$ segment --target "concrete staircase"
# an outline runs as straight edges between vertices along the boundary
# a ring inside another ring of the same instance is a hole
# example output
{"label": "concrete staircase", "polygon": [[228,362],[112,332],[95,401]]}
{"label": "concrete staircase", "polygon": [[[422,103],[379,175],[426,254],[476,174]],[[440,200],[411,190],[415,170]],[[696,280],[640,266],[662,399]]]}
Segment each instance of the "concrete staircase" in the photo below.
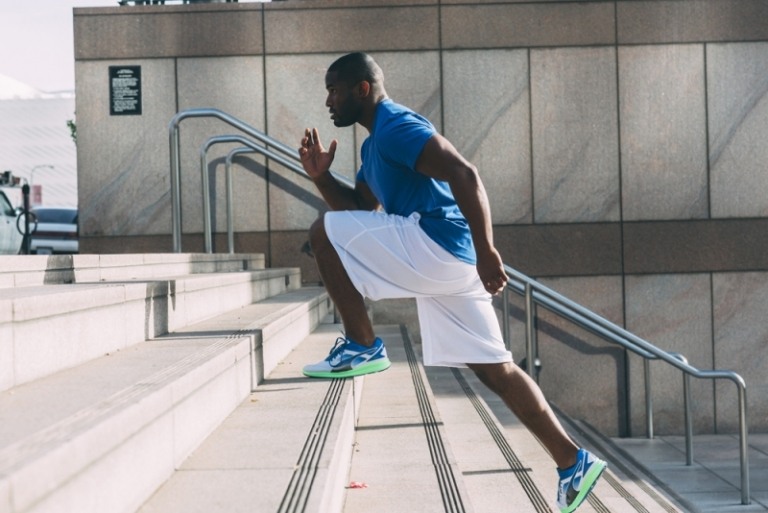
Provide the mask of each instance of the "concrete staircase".
{"label": "concrete staircase", "polygon": [[[377,332],[386,342],[393,366],[383,373],[347,380],[315,380],[302,377],[301,366],[324,357],[342,330],[329,316],[332,306],[323,288],[302,286],[297,269],[265,269],[260,255],[101,255],[1,257],[0,266],[0,513],[129,513],[446,512],[554,512],[555,474],[552,462],[539,444],[467,371],[422,368],[419,349],[402,326],[377,326]],[[613,465],[580,512],[684,511],[627,465]]]}
{"label": "concrete staircase", "polygon": [[298,269],[265,269],[261,255],[79,255],[65,257],[28,256],[0,258],[0,404],[0,512],[86,512],[135,511],[280,362],[298,344],[308,336],[327,315],[331,305],[323,288],[302,286]]}

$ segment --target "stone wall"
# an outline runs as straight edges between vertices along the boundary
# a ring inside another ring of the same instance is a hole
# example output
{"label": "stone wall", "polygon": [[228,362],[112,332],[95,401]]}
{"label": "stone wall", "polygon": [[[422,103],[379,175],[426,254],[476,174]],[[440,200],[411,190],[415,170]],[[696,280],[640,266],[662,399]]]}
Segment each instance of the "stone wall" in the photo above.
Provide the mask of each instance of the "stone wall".
{"label": "stone wall", "polygon": [[[382,65],[390,97],[426,115],[480,170],[491,199],[496,241],[505,261],[662,348],[684,353],[695,367],[734,369],[748,380],[751,430],[768,431],[768,322],[768,171],[768,0],[524,1],[295,0],[282,2],[75,9],[79,194],[83,252],[168,251],[172,250],[168,124],[175,112],[194,107],[216,107],[296,147],[305,127],[317,126],[324,141],[339,140],[335,169],[352,178],[363,130],[333,128],[324,105],[324,70],[336,57],[349,51],[366,50]],[[552,401],[610,434],[644,434],[643,369],[638,359],[542,312],[539,324],[542,387]],[[300,266],[307,282],[319,279],[306,250],[306,230],[324,205],[304,180],[258,157],[236,157],[234,211],[237,251],[265,251],[272,266]],[[181,124],[183,251],[202,251],[200,145],[210,136],[236,132],[218,121],[191,119]],[[731,383],[694,382],[696,432],[728,432],[737,428],[737,396]],[[656,432],[682,432],[681,375],[656,362],[653,371]],[[142,115],[110,116],[108,67],[142,66]],[[217,145],[210,153],[217,251],[226,251],[223,160],[233,145]],[[521,357],[523,329],[515,322],[513,351]]]}

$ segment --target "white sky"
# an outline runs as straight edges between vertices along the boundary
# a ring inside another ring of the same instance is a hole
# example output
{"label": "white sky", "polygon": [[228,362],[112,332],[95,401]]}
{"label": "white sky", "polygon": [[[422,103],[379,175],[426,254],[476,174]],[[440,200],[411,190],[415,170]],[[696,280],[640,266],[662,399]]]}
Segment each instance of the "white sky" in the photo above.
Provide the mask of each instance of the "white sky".
{"label": "white sky", "polygon": [[119,5],[117,0],[0,0],[0,74],[22,82],[43,92],[75,90],[74,70],[73,29],[72,11],[74,7],[115,7]]}
{"label": "white sky", "polygon": [[29,85],[44,92],[51,92],[63,90],[74,90],[74,64],[72,11],[74,7],[118,6],[117,0],[0,0],[0,73]]}

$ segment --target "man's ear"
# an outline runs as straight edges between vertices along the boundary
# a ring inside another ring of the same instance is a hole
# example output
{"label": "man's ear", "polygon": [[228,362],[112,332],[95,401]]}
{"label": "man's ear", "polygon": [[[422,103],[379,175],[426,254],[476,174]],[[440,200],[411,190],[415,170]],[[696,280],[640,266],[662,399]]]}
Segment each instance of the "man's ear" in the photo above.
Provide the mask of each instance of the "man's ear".
{"label": "man's ear", "polygon": [[358,85],[358,93],[361,98],[365,98],[366,97],[370,94],[371,90],[371,86],[370,82],[363,80],[365,81],[361,81]]}

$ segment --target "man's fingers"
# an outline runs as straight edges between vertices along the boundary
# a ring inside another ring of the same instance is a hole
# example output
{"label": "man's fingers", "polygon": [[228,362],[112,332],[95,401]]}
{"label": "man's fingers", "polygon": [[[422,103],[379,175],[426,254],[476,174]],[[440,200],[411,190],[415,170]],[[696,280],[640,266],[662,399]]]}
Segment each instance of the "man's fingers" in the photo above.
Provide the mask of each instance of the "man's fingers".
{"label": "man's fingers", "polygon": [[493,295],[497,295],[503,291],[507,284],[508,280],[505,272],[501,274],[493,275],[487,278],[483,283],[486,290]]}
{"label": "man's fingers", "polygon": [[314,145],[317,139],[316,132],[306,127],[304,136],[301,142],[303,147],[308,147]]}

